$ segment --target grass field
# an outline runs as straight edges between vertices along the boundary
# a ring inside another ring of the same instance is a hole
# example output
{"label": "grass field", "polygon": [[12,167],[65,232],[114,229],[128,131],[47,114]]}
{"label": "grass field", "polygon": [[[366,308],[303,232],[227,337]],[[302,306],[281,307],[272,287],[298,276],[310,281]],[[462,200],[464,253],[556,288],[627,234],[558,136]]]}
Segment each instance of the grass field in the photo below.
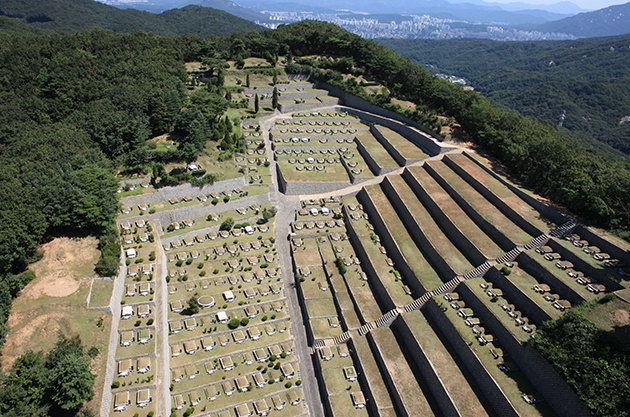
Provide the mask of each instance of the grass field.
{"label": "grass field", "polygon": [[54,347],[59,331],[67,336],[79,335],[86,349],[95,346],[101,351],[92,362],[92,373],[96,375],[95,398],[86,405],[93,410],[99,410],[106,364],[107,350],[111,317],[102,311],[88,310],[87,299],[94,274],[93,268],[99,257],[96,238],[77,239],[65,238],[57,238],[42,246],[43,258],[29,267],[37,277],[25,287],[13,302],[10,316],[7,323],[8,333],[2,356],[2,367],[5,371],[16,358],[29,350],[47,352]]}
{"label": "grass field", "polygon": [[92,284],[91,294],[90,299],[89,306],[90,308],[99,307],[104,307],[109,306],[110,300],[112,294],[113,286],[113,281],[105,281],[95,280]]}

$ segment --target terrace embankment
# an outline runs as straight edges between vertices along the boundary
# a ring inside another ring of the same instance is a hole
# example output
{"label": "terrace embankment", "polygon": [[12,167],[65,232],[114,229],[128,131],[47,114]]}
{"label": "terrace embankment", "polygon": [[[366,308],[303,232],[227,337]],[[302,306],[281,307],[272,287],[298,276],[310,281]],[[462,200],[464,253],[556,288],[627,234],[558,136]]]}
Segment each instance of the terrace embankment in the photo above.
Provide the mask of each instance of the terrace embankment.
{"label": "terrace embankment", "polygon": [[455,275],[460,275],[474,268],[469,261],[458,249],[430,215],[426,208],[416,197],[402,177],[387,178],[383,182],[383,189],[400,217],[407,226],[420,248],[436,270],[444,282],[448,281]]}
{"label": "terrace embankment", "polygon": [[423,165],[427,171],[450,195],[479,227],[495,241],[505,251],[511,250],[517,243],[522,244],[528,242],[537,235],[530,235],[515,224],[501,212],[481,194],[442,161],[429,161]]}
{"label": "terrace embankment", "polygon": [[510,220],[532,236],[538,236],[549,231],[549,228],[545,222],[540,219],[540,213],[514,193],[507,187],[499,181],[490,175],[471,159],[463,154],[448,154],[442,159],[445,163],[495,206]]}
{"label": "terrace embankment", "polygon": [[402,176],[418,198],[428,210],[435,220],[459,249],[469,260],[473,265],[478,265],[491,258],[497,258],[505,252],[491,240],[463,211],[426,170],[419,168],[406,169]]}
{"label": "terrace embankment", "polygon": [[464,374],[449,351],[442,343],[438,335],[434,332],[421,311],[416,311],[406,314],[400,315],[392,324],[394,331],[406,346],[415,365],[426,382],[441,410],[443,415],[476,416],[487,416],[488,414],[476,394],[468,379],[468,375]]}
{"label": "terrace embankment", "polygon": [[503,349],[518,366],[531,383],[536,385],[538,391],[558,415],[563,417],[584,416],[590,415],[581,403],[573,390],[558,374],[549,363],[533,349],[526,344],[522,344],[511,331],[507,329],[497,316],[492,312],[484,302],[477,297],[469,287],[469,282],[463,282],[456,289],[461,298],[475,313],[482,320],[484,325],[500,342]]}

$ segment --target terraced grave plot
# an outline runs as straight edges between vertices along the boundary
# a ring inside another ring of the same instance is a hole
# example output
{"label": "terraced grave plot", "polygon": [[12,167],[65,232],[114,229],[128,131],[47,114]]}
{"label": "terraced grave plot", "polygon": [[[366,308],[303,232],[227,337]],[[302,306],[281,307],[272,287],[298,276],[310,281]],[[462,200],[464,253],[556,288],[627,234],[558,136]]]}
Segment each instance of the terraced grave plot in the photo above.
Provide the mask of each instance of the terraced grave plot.
{"label": "terraced grave plot", "polygon": [[[370,286],[367,275],[360,265],[355,265],[345,268],[345,272],[341,275],[348,289],[349,294],[356,307],[362,323],[374,321],[382,315]],[[331,245],[337,250],[341,249],[343,255],[355,259],[357,256],[349,241],[331,241]],[[329,251],[321,250],[327,265],[334,265],[337,257]],[[332,266],[329,268],[333,270]]]}
{"label": "terraced grave plot", "polygon": [[[353,264],[364,262],[363,263],[367,264],[361,267],[368,272],[368,276],[379,282],[368,282],[374,291],[374,285],[383,286],[387,295],[387,299],[380,300],[386,308],[390,308],[392,304],[396,306],[401,307],[414,300],[404,291],[403,284],[399,279],[401,275],[395,271],[394,262],[385,254],[379,249],[380,245],[377,245],[371,238],[374,234],[368,226],[368,221],[363,217],[363,213],[356,210],[354,219],[352,215],[346,216],[349,234],[354,234],[357,238],[351,241],[359,257],[353,259],[346,255],[341,261],[347,269],[352,261]],[[346,205],[350,204],[359,205],[355,197],[347,197],[343,199]]]}
{"label": "terraced grave plot", "polygon": [[363,146],[370,156],[380,168],[398,168],[399,165],[390,154],[369,130],[365,130],[357,132],[356,139]]}
{"label": "terraced grave plot", "polygon": [[454,193],[465,200],[469,206],[473,209],[483,218],[514,243],[519,244],[525,244],[535,237],[524,231],[503,214],[498,208],[488,201],[462,178],[453,171],[443,161],[430,161],[425,165],[425,169],[431,173],[446,190]]}
{"label": "terraced grave plot", "polygon": [[407,228],[398,215],[381,188],[376,186],[366,188],[366,192],[373,204],[386,228],[383,232],[390,235],[395,242],[403,256],[407,261],[406,263],[426,290],[430,290],[444,284],[439,276],[426,259],[409,233]]}
{"label": "terraced grave plot", "polygon": [[445,160],[453,162],[455,166],[459,167],[478,182],[504,202],[526,220],[544,233],[550,232],[550,228],[548,222],[544,221],[540,213],[501,182],[490,174],[469,157],[467,154],[462,153],[458,154],[452,154],[445,156]]}
{"label": "terraced grave plot", "polygon": [[392,401],[378,364],[375,358],[372,354],[370,347],[366,338],[354,338],[351,343],[347,345],[348,349],[351,347],[357,358],[363,372],[363,377],[366,379],[372,401],[374,401],[375,406],[381,416],[394,417],[397,415]]}
{"label": "terraced grave plot", "polygon": [[372,349],[373,354],[378,362],[382,362],[385,368],[380,370],[384,373],[385,378],[389,380],[400,399],[403,407],[409,415],[414,415],[431,416],[436,415],[435,411],[431,407],[427,398],[429,394],[421,389],[415,375],[391,330],[387,328],[374,329],[367,338],[372,338],[373,342]]}
{"label": "terraced grave plot", "polygon": [[430,156],[419,147],[397,132],[382,125],[374,125],[375,129],[382,134],[385,138],[406,161],[421,161],[426,159]]}
{"label": "terraced grave plot", "polygon": [[519,267],[517,263],[512,263],[511,274],[505,278],[537,304],[539,307],[553,319],[557,319],[562,315],[561,311],[553,307],[553,301],[560,299],[552,287],[547,284],[540,282],[535,278]]}
{"label": "terraced grave plot", "polygon": [[[439,255],[450,267],[455,273],[460,275],[475,268],[471,264],[444,233],[432,217],[426,207],[417,198],[404,180],[399,176],[395,176],[388,178],[393,188],[391,189],[385,189],[388,197],[403,218],[407,221],[411,217],[422,235],[429,241],[431,245]],[[452,276],[441,276],[442,280],[446,281],[452,278]],[[419,235],[413,235],[419,238]],[[405,217],[405,210],[407,214]]]}
{"label": "terraced grave plot", "polygon": [[[470,385],[475,383],[467,379],[453,357],[447,346],[443,345],[439,337],[434,331],[421,312],[417,310],[402,316],[404,326],[400,325],[404,332],[409,331],[416,343],[411,345],[412,352],[420,351],[422,356],[429,362],[431,369],[425,368],[424,379],[437,378],[441,387],[429,383],[429,389],[434,389],[438,392],[442,389],[446,391],[450,400],[447,405],[458,411],[460,415],[483,416],[488,414],[475,392],[475,388]],[[419,360],[416,355],[413,355],[415,359]]]}
{"label": "terraced grave plot", "polygon": [[[515,365],[510,363],[501,348],[500,339],[492,342],[487,342],[488,334],[483,324],[470,327],[466,324],[465,319],[458,315],[458,311],[448,306],[442,298],[435,298],[436,303],[443,306],[443,314],[457,332],[459,337],[469,346],[474,347],[471,351],[474,355],[483,365],[486,372],[490,374],[507,398],[512,406],[522,416],[551,416],[555,415],[543,401],[535,404],[529,404],[522,400],[523,393],[536,395],[536,388]],[[498,365],[504,366],[503,371]],[[480,341],[479,336],[484,336]]]}
{"label": "terraced grave plot", "polygon": [[321,355],[318,355],[318,363],[321,368],[321,372],[326,390],[326,400],[332,410],[333,415],[348,415],[367,416],[368,414],[366,407],[358,409],[353,402],[352,393],[360,392],[363,395],[362,387],[358,380],[358,373],[355,367],[355,364],[350,356],[342,357],[337,354],[331,358],[323,359]]}
{"label": "terraced grave plot", "polygon": [[[347,171],[340,162],[308,165],[300,165],[297,161],[293,164],[288,160],[280,160],[276,162],[280,168],[285,179],[289,182],[327,182],[350,183],[350,178]],[[312,168],[307,170],[306,166]]]}
{"label": "terraced grave plot", "polygon": [[489,236],[484,233],[441,186],[422,168],[411,167],[406,170],[402,176],[410,187],[414,190],[419,186],[425,192],[427,196],[470,241],[476,247],[488,258],[499,258],[504,252]]}
{"label": "terraced grave plot", "polygon": [[[618,260],[600,259],[595,259],[594,256],[601,255],[597,247],[588,244],[581,240],[583,246],[578,246],[574,245],[573,241],[557,238],[552,238],[553,241],[558,243],[580,259],[584,261],[595,269],[595,273],[591,274],[596,279],[603,277],[603,279],[609,279],[618,282],[622,281],[622,276],[619,275]],[[585,253],[586,249],[590,253]]]}
{"label": "terraced grave plot", "polygon": [[544,255],[537,253],[533,250],[529,250],[525,252],[545,271],[553,276],[558,280],[566,285],[573,291],[585,300],[589,301],[599,297],[595,294],[587,290],[586,284],[583,285],[577,282],[577,279],[568,276],[567,271],[559,269],[556,264],[562,260],[560,259],[550,261],[544,258]]}
{"label": "terraced grave plot", "polygon": [[536,327],[519,307],[518,303],[511,303],[506,298],[501,289],[489,283],[480,277],[466,281],[465,285],[467,285],[477,297],[514,337],[522,343],[526,343],[535,333]]}

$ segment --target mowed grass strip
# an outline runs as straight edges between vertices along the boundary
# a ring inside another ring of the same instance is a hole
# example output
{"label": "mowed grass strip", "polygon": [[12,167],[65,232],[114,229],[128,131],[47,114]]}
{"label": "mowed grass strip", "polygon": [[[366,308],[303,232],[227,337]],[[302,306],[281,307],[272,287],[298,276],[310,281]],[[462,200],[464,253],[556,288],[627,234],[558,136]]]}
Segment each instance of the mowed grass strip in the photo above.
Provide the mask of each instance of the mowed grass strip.
{"label": "mowed grass strip", "polygon": [[424,393],[420,387],[413,372],[392,332],[388,327],[375,329],[371,332],[369,337],[372,337],[375,343],[377,351],[372,352],[375,355],[381,356],[394,387],[400,397],[407,414],[416,416],[431,416],[435,415]]}
{"label": "mowed grass strip", "polygon": [[541,219],[541,214],[525,201],[508,188],[508,187],[495,178],[464,154],[449,154],[444,157],[454,162],[462,168],[514,210],[521,216],[533,225],[544,232],[550,231],[548,224]]}
{"label": "mowed grass strip", "polygon": [[[382,315],[376,300],[368,282],[361,280],[361,272],[363,272],[362,267],[355,265],[347,268],[343,278],[352,297],[358,308],[358,312],[363,323],[374,321]],[[344,241],[334,242],[334,246],[343,249],[342,256],[347,257],[356,257],[354,249],[348,240]],[[325,260],[329,263],[334,263],[336,258],[334,255],[329,252],[324,251]]]}
{"label": "mowed grass strip", "polygon": [[364,146],[370,155],[381,168],[398,168],[399,165],[377,139],[373,135],[370,131],[359,131],[356,135],[357,140]]}
{"label": "mowed grass strip", "polygon": [[[501,256],[504,252],[496,243],[479,228],[443,188],[438,184],[436,180],[420,167],[409,167],[407,175],[411,176],[427,193],[430,197],[462,233],[488,258],[496,258]],[[405,179],[410,180],[407,176]]]}
{"label": "mowed grass strip", "polygon": [[[393,273],[395,265],[390,267],[387,262],[388,256],[379,251],[380,244],[372,239],[373,232],[368,229],[368,221],[363,218],[356,220],[349,220],[351,225],[357,233],[358,239],[365,252],[368,260],[363,260],[371,263],[378,277],[369,277],[372,279],[379,279],[386,290],[389,298],[397,307],[401,307],[413,301],[411,297],[404,292],[401,281],[397,281],[396,277]],[[370,198],[370,193],[372,189],[379,186],[378,185],[365,188],[366,194]]]}
{"label": "mowed grass strip", "polygon": [[450,266],[457,274],[462,274],[474,268],[447,236],[443,233],[426,208],[417,198],[408,185],[401,176],[393,176],[388,177],[396,192],[401,199],[405,207],[412,215],[417,224],[432,245],[439,254]]}
{"label": "mowed grass strip", "polygon": [[375,125],[375,127],[393,146],[406,160],[423,160],[429,157],[422,149],[397,132],[382,125]]}
{"label": "mowed grass strip", "polygon": [[421,282],[423,287],[428,290],[438,287],[443,283],[439,276],[426,259],[407,230],[405,226],[387,197],[379,186],[367,187],[366,191],[374,203],[383,221],[386,225],[391,235],[396,242],[409,266],[416,276]]}
{"label": "mowed grass strip", "polygon": [[426,163],[442,178],[485,219],[511,240],[515,243],[519,243],[523,244],[529,242],[533,237],[519,227],[504,215],[491,203],[464,180],[442,161],[431,161]]}
{"label": "mowed grass strip", "polygon": [[404,314],[402,317],[423,350],[427,358],[431,363],[436,374],[440,380],[444,388],[448,393],[454,405],[462,416],[488,416],[486,411],[455,361],[433,330],[422,313],[417,310],[408,314]]}

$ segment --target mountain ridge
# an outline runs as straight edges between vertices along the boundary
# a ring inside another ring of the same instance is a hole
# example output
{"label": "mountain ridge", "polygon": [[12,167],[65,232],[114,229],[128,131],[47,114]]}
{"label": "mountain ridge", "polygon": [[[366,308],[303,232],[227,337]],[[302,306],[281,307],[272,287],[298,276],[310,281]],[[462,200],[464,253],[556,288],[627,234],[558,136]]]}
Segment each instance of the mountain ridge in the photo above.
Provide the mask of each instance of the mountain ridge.
{"label": "mountain ridge", "polygon": [[579,37],[592,37],[615,36],[630,33],[630,3],[620,5],[612,6],[586,13],[582,13],[556,21],[549,22],[539,25],[534,29],[545,32],[560,32],[570,34]]}

